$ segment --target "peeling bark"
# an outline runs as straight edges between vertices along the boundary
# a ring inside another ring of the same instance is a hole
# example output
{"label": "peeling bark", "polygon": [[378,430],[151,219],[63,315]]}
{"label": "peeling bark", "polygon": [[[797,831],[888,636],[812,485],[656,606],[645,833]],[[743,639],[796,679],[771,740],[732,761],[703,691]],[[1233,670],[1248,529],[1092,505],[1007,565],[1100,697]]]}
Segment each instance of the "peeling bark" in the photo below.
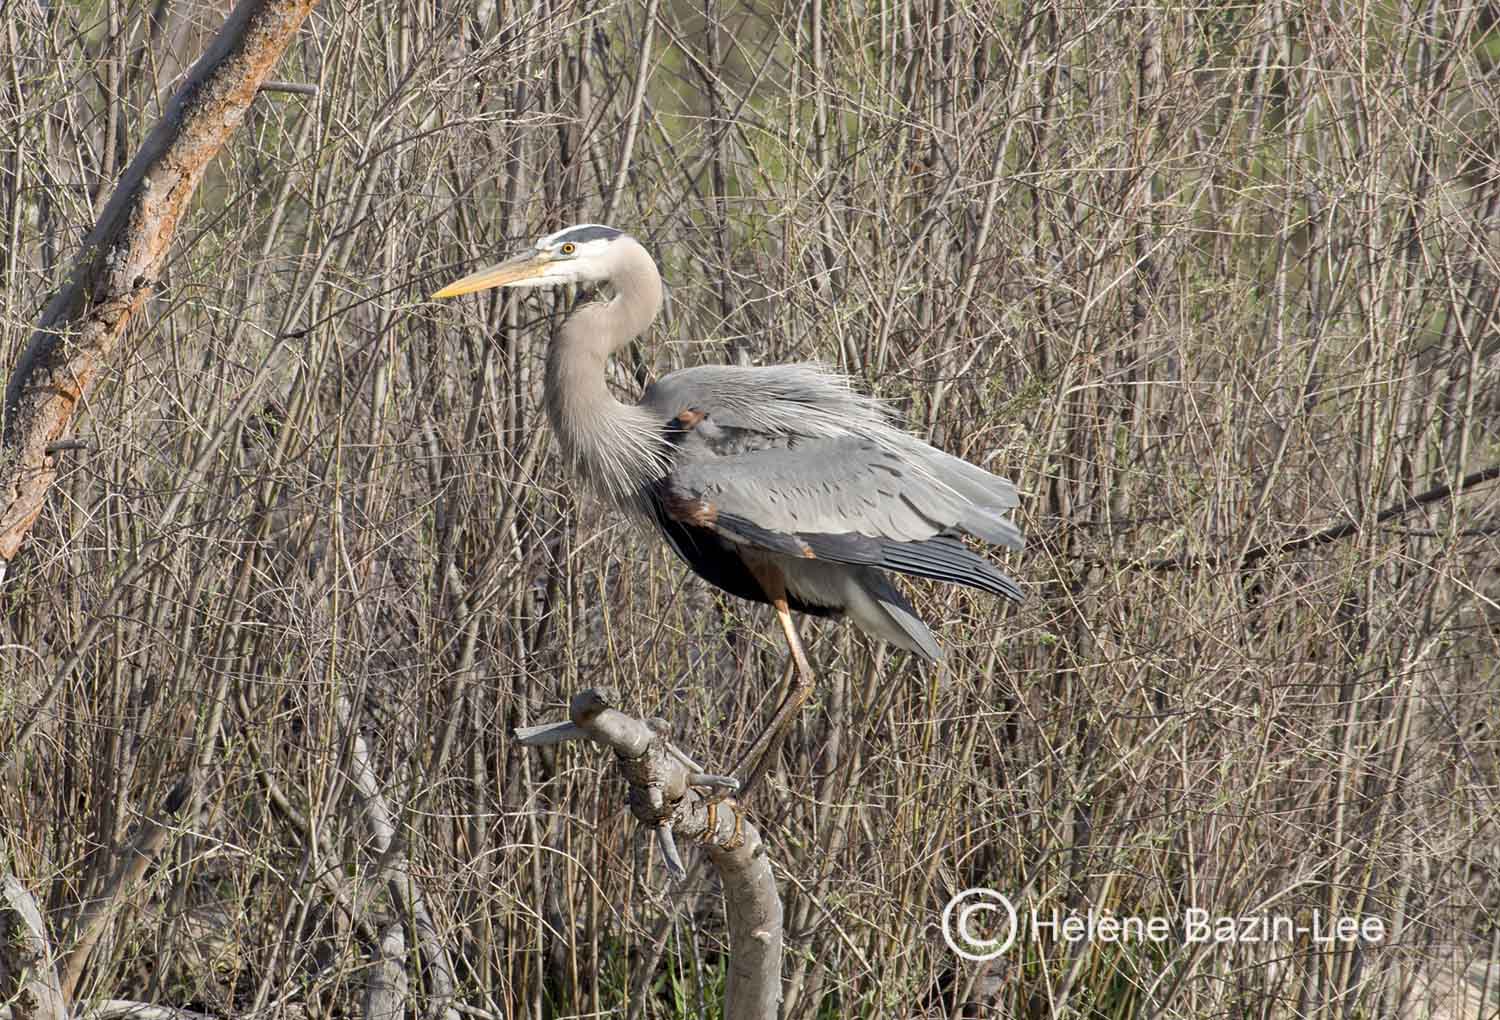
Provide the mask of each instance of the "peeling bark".
{"label": "peeling bark", "polygon": [[668,870],[681,882],[687,877],[676,848],[678,837],[700,846],[719,875],[724,896],[730,948],[723,1015],[727,1020],[775,1020],[782,1012],[781,966],[784,949],[784,914],[767,849],[757,828],[746,819],[743,808],[734,799],[706,794],[705,787],[724,788],[724,777],[706,775],[650,725],[615,708],[621,697],[611,688],[597,688],[576,693],[570,703],[570,723],[520,728],[515,733],[522,745],[537,746],[584,738],[614,751],[617,764],[630,787],[628,803],[636,819],[654,831]]}
{"label": "peeling bark", "polygon": [[12,560],[41,510],[58,470],[51,446],[67,432],[100,367],[108,361],[129,323],[155,287],[178,224],[206,169],[232,133],[316,0],[241,0],[174,96],[166,111],[131,162],[76,259],[69,281],[47,306],[6,387],[3,440],[0,444],[0,560]]}

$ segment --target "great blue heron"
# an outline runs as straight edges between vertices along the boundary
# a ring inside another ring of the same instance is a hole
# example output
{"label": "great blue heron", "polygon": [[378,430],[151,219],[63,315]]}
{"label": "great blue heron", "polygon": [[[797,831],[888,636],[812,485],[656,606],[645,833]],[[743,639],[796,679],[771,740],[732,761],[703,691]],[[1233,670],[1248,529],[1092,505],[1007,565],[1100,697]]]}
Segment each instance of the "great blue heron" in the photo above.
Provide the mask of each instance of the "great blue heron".
{"label": "great blue heron", "polygon": [[790,611],[822,616],[847,615],[865,632],[935,662],[942,650],[886,571],[966,585],[1018,600],[1018,585],[964,545],[961,534],[1020,550],[1023,536],[1007,515],[1018,503],[1013,483],[954,457],[893,426],[884,404],[853,391],[845,378],[804,363],[762,367],[700,366],[672,372],[648,386],[635,406],[619,402],[606,385],[606,360],[653,323],[662,302],[661,280],[652,257],[633,237],[612,227],[583,223],[540,238],[528,252],[447,285],[432,296],[443,299],[495,287],[549,287],[570,284],[609,284],[613,297],[583,303],[563,322],[546,355],[544,406],[561,446],[580,474],[611,501],[650,520],[693,571],[730,594],[774,606],[796,667],[773,721],[740,762],[756,765],[773,747],[812,689],[815,679]]}

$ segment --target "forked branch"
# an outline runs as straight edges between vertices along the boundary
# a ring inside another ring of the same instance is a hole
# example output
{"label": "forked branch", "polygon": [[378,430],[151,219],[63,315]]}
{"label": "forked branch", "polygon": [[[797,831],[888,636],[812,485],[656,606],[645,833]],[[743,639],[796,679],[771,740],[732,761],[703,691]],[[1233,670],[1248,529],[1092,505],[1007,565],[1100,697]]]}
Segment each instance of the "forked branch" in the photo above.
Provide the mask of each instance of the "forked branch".
{"label": "forked branch", "polygon": [[720,798],[721,791],[738,786],[733,780],[706,774],[648,723],[617,710],[618,695],[611,689],[587,689],[575,695],[570,704],[570,722],[519,729],[516,736],[525,744],[534,746],[584,738],[615,751],[617,763],[630,786],[628,802],[635,817],[653,830],[670,872],[680,881],[686,874],[676,850],[679,838],[699,843],[720,875],[730,933],[730,950],[724,1016],[729,1020],[772,1020],[780,1014],[783,913],[767,853],[758,830],[745,819],[742,808],[732,800]]}

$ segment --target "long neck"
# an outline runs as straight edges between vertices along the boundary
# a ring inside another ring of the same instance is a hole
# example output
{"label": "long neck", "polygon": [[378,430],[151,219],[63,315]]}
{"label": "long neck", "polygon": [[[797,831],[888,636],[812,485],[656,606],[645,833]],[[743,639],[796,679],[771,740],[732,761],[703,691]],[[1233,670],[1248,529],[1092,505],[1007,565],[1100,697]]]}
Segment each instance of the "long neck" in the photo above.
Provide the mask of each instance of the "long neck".
{"label": "long neck", "polygon": [[606,385],[607,358],[632,340],[654,320],[661,303],[661,284],[651,257],[638,245],[630,241],[610,279],[616,295],[610,300],[588,303],[571,314],[548,349],[544,395],[549,419],[569,459],[590,483],[617,502],[631,502],[640,487],[662,473],[666,451],[659,424],[635,406],[619,403]]}

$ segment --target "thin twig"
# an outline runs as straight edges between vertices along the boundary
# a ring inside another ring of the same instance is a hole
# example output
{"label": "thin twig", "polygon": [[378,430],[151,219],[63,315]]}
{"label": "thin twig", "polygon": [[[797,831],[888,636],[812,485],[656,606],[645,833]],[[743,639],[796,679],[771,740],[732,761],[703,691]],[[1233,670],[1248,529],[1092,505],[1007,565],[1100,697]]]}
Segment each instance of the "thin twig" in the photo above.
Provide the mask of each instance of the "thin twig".
{"label": "thin twig", "polygon": [[273,92],[288,93],[312,96],[316,96],[319,91],[319,86],[311,83],[299,83],[279,81],[268,81],[261,84],[257,90],[261,92]]}
{"label": "thin twig", "polygon": [[[1465,476],[1455,483],[1439,485],[1404,500],[1377,513],[1373,522],[1380,524],[1404,515],[1422,507],[1463,493],[1500,478],[1500,463]],[[1240,559],[1239,569],[1248,569],[1266,557],[1285,554],[1330,543],[1356,534],[1362,526],[1357,521],[1345,521],[1281,543],[1253,545]],[[1228,558],[1220,554],[1151,560],[1144,564],[1145,569],[1155,572],[1167,572],[1223,568]]]}

